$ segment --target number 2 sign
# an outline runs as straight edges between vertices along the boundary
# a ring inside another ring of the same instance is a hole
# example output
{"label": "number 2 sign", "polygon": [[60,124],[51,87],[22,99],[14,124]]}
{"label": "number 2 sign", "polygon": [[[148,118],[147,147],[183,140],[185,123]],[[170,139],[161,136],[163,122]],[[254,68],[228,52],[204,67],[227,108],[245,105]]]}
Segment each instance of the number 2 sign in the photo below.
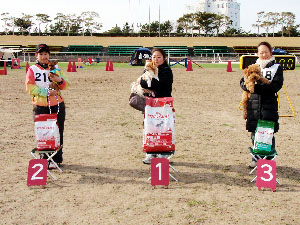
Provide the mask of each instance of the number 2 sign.
{"label": "number 2 sign", "polygon": [[47,179],[47,171],[48,163],[47,159],[33,159],[29,161],[28,174],[27,182],[27,186],[31,186],[46,185]]}
{"label": "number 2 sign", "polygon": [[259,190],[262,188],[260,187],[271,188],[273,192],[276,188],[276,162],[271,160],[259,159],[257,162],[257,177],[256,184]]}
{"label": "number 2 sign", "polygon": [[165,158],[155,158],[151,159],[151,185],[154,186],[159,185],[163,185],[168,186],[169,184],[169,160]]}

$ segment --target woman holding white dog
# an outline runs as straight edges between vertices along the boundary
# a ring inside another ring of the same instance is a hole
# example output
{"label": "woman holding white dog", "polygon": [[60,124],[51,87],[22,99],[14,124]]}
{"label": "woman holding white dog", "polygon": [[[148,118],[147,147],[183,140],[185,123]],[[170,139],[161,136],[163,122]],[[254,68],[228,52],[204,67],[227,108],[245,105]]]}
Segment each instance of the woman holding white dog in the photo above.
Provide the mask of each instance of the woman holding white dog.
{"label": "woman holding white dog", "polygon": [[[258,52],[258,58],[256,62],[260,67],[262,72],[263,77],[267,78],[271,83],[269,84],[265,84],[259,83],[255,84],[254,93],[250,97],[248,104],[247,113],[246,129],[251,133],[252,145],[254,142],[255,132],[259,118],[261,120],[273,121],[274,123],[275,121],[274,132],[278,132],[279,128],[278,118],[279,119],[278,109],[277,92],[282,88],[283,84],[283,70],[280,64],[276,64],[274,56],[272,54],[272,49],[271,45],[267,42],[260,42],[257,48]],[[244,76],[240,82],[240,86],[244,91],[248,91],[244,83]],[[256,165],[256,160],[252,158],[252,162],[250,163],[249,167],[254,168]],[[272,150],[275,150],[275,139],[273,135],[272,146]]]}
{"label": "woman holding white dog", "polygon": [[172,89],[173,78],[173,74],[172,71],[167,62],[167,56],[164,50],[159,48],[154,48],[152,51],[152,61],[158,69],[158,79],[152,79],[151,83],[151,87],[148,87],[147,81],[143,80],[142,79],[140,83],[142,88],[147,89],[153,91],[154,95],[151,97],[157,97],[155,98],[164,97],[171,97]]}
{"label": "woman holding white dog", "polygon": [[[154,48],[152,51],[152,61],[158,69],[158,79],[152,79],[151,82],[151,86],[149,85],[148,87],[147,81],[141,79],[140,84],[142,88],[152,91],[151,92],[152,97],[158,98],[163,97],[172,97],[171,95],[172,91],[173,75],[172,71],[167,62],[167,56],[164,50],[159,48]],[[151,159],[157,156],[157,154],[147,154],[146,152],[146,157],[143,161],[144,164],[149,164],[151,163]]]}

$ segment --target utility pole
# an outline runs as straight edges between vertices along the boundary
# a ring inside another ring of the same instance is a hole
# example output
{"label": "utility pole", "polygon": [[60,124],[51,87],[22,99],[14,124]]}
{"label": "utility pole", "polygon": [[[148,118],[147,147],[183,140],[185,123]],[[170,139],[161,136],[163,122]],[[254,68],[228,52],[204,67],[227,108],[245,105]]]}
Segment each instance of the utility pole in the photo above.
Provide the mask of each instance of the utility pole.
{"label": "utility pole", "polygon": [[149,5],[149,38],[150,36],[150,3]]}
{"label": "utility pole", "polygon": [[160,36],[160,30],[161,26],[160,19],[160,2],[159,5],[159,38]]}

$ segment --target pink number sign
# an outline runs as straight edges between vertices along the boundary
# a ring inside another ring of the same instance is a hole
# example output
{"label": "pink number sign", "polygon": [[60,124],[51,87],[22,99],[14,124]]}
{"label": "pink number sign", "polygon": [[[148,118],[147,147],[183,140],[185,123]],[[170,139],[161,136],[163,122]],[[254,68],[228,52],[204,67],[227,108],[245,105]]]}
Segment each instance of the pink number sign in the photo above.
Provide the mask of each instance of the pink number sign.
{"label": "pink number sign", "polygon": [[153,158],[151,161],[151,185],[154,186],[159,185],[163,185],[168,186],[169,184],[169,160],[165,158]]}
{"label": "pink number sign", "polygon": [[29,161],[28,174],[27,182],[27,186],[31,186],[46,185],[47,179],[47,169],[48,163],[47,159],[33,159]]}
{"label": "pink number sign", "polygon": [[258,188],[258,190],[261,190],[261,187],[270,188],[273,190],[271,191],[275,191],[276,187],[276,162],[271,160],[259,159],[257,162],[257,177],[256,184]]}

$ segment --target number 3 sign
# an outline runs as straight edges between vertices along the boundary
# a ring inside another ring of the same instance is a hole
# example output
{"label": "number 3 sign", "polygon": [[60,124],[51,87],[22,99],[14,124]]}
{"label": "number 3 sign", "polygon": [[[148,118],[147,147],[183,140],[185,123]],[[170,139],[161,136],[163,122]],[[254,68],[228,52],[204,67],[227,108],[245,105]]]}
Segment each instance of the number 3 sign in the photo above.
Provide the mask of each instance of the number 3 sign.
{"label": "number 3 sign", "polygon": [[168,186],[169,184],[169,160],[165,158],[155,158],[151,159],[151,185],[154,186],[159,185],[163,185]]}
{"label": "number 3 sign", "polygon": [[33,159],[29,161],[28,174],[27,182],[27,186],[31,186],[46,185],[47,179],[47,169],[48,163],[47,159]]}
{"label": "number 3 sign", "polygon": [[261,190],[261,187],[270,188],[273,190],[271,191],[275,191],[276,187],[276,162],[271,160],[259,159],[257,162],[257,177],[256,184],[258,188],[258,190]]}

